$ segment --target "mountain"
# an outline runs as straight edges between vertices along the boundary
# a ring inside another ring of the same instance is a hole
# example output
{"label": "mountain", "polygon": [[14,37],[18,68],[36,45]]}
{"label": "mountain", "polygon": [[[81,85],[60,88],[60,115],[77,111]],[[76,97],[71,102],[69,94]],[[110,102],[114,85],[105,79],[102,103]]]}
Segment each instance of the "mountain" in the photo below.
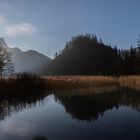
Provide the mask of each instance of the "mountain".
{"label": "mountain", "polygon": [[8,46],[3,38],[0,38],[0,45],[1,43],[3,47],[7,48],[8,51],[12,53],[12,61],[15,66],[15,72],[30,72],[42,75],[44,70],[47,66],[49,62],[50,64],[51,59],[48,57],[36,51],[32,50],[25,51],[25,52],[21,50],[18,48],[12,48],[8,47]]}
{"label": "mountain", "polygon": [[49,74],[56,75],[94,75],[92,74],[99,75],[99,74],[108,75],[113,74],[118,72],[119,57],[115,50],[108,45],[106,45],[100,40],[98,41],[96,37],[97,36],[83,35],[79,35],[75,37],[74,37],[69,41],[67,42],[65,47],[60,54],[57,54],[56,52],[56,57],[50,63],[47,68],[46,73],[48,76]]}

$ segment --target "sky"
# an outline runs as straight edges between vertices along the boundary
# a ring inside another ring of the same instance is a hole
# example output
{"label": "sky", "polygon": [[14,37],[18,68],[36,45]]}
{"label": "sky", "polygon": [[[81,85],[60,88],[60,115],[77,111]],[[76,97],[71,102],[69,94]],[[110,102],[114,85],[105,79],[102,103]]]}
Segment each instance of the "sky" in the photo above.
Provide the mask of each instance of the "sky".
{"label": "sky", "polygon": [[0,0],[0,37],[4,37],[7,43],[11,47],[17,47],[25,51],[30,49],[38,51],[52,58],[57,51],[62,50],[65,46],[66,42],[70,40],[71,37],[80,34],[88,33],[98,35],[96,36],[100,38],[107,44],[112,45],[112,47],[117,45],[120,48],[129,48],[131,45],[136,46],[137,40],[140,33],[140,15],[139,17],[140,9],[140,0]]}

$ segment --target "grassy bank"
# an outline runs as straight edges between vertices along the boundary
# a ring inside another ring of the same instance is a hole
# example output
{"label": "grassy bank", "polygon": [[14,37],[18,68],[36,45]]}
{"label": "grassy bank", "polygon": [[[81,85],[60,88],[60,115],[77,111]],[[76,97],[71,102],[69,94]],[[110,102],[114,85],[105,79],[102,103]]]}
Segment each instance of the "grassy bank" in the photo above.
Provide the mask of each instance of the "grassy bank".
{"label": "grassy bank", "polygon": [[126,87],[131,88],[136,90],[140,90],[140,76],[124,76],[120,77],[106,76],[47,76],[49,77],[44,77],[42,78],[46,80],[46,86],[47,84],[48,88],[55,90],[68,89],[83,89],[87,88],[89,91],[90,89],[94,91],[94,89],[98,89],[98,87],[102,87],[104,89],[102,90],[107,90],[107,87],[115,87],[115,91],[117,86],[118,88],[122,87]]}
{"label": "grassy bank", "polygon": [[36,75],[32,74],[25,73],[21,74],[17,74],[12,76],[13,77],[7,78],[1,78],[0,81],[0,96],[22,96],[20,95],[24,96],[24,95],[26,96],[42,93],[44,92],[46,87],[45,82],[44,80]]}
{"label": "grassy bank", "polygon": [[35,75],[31,74],[24,73],[22,74],[17,74],[12,77],[7,79],[1,78],[0,81],[0,96],[26,96],[38,94],[42,93],[43,94],[47,91],[60,91],[61,94],[62,89],[67,94],[71,94],[71,92],[76,93],[81,93],[79,94],[86,93],[93,93],[97,94],[102,93],[107,93],[116,91],[120,89],[120,88],[127,87],[135,90],[139,90],[140,92],[140,76],[124,76],[120,77],[106,76],[55,76],[39,77]]}
{"label": "grassy bank", "polygon": [[132,76],[125,76],[119,77],[119,84],[123,87],[128,87],[132,89],[139,90],[140,92],[140,76],[136,75],[137,76],[134,75]]}

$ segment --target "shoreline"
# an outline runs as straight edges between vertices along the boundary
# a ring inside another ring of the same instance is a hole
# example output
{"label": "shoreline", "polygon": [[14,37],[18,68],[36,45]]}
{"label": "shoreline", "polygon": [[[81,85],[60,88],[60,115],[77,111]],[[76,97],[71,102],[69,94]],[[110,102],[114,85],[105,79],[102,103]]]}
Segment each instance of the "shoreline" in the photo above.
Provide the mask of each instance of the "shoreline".
{"label": "shoreline", "polygon": [[76,75],[78,76],[46,76],[40,77],[44,79],[45,79],[46,83],[46,87],[47,86],[51,89],[61,90],[62,89],[69,89],[86,88],[97,88],[98,86],[102,87],[107,86],[117,86],[121,88],[123,87],[127,87],[135,90],[139,90],[140,92],[140,75],[124,76],[117,77],[109,76],[82,76]]}
{"label": "shoreline", "polygon": [[0,79],[0,96],[14,97],[15,96],[32,96],[42,94],[48,94],[56,92],[61,93],[65,92],[66,95],[71,93],[72,94],[82,94],[80,95],[87,94],[101,94],[114,92],[118,91],[123,88],[126,88],[138,91],[140,91],[140,76],[134,76],[136,75],[130,76],[123,76],[119,77],[107,76],[61,76],[46,76],[40,77],[35,75],[25,74],[17,75],[17,76],[18,77],[10,79]]}

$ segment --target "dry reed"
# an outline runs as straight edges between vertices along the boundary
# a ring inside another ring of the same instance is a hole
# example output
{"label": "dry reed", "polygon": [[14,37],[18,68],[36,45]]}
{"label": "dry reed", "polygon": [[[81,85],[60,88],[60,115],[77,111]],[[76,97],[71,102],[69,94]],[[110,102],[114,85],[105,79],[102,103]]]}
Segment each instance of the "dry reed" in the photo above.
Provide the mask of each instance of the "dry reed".
{"label": "dry reed", "polygon": [[119,77],[107,76],[47,76],[42,78],[46,80],[47,87],[49,87],[51,89],[56,89],[54,90],[61,89],[68,89],[85,88],[92,89],[90,88],[95,88],[99,86],[106,86],[110,87],[117,86],[120,88],[121,87],[126,87],[131,88],[136,90],[140,90],[140,76],[123,76]]}

